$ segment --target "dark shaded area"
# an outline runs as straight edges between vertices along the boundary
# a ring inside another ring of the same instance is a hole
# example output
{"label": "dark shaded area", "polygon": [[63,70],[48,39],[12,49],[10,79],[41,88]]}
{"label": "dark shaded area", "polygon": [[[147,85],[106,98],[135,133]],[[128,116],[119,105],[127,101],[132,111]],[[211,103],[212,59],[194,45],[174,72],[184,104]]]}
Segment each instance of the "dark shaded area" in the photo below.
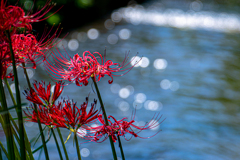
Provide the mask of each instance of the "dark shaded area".
{"label": "dark shaded area", "polygon": [[[63,28],[63,32],[67,32],[71,30],[73,30],[105,16],[109,14],[114,10],[118,8],[127,6],[128,5],[136,4],[140,4],[147,0],[91,0],[53,0],[52,2],[56,3],[56,6],[49,12],[50,14],[55,12],[60,8],[61,8],[56,14],[61,24],[61,28]],[[46,20],[42,22],[34,23],[33,26],[34,30],[38,33],[41,33],[46,24]],[[35,13],[37,9],[41,7],[47,2],[45,1],[39,0],[35,0],[34,3],[33,13]],[[25,0],[20,0],[17,5],[22,7],[27,4],[28,5]],[[8,4],[16,5],[16,0],[8,0]],[[49,26],[52,23],[48,23]]]}
{"label": "dark shaded area", "polygon": [[[55,12],[60,8],[62,8],[52,18],[52,22],[46,21],[39,22],[33,24],[34,32],[41,34],[46,25],[50,26],[54,23],[61,23],[61,28],[63,28],[62,34],[70,31],[80,27],[88,24],[107,15],[109,15],[112,11],[121,7],[125,7],[129,5],[141,4],[150,0],[52,0],[51,3],[56,3],[56,6],[50,11],[48,15]],[[34,13],[40,8],[46,4],[46,0],[7,0],[8,4],[17,5],[22,7],[27,5],[31,6],[34,1],[34,8],[30,10]],[[204,3],[214,3],[215,5],[226,6],[240,6],[240,1],[232,0],[200,0]],[[195,0],[177,0],[176,3],[180,3],[187,4]],[[167,0],[162,0],[161,3],[167,2]],[[55,25],[56,27],[59,25]]]}

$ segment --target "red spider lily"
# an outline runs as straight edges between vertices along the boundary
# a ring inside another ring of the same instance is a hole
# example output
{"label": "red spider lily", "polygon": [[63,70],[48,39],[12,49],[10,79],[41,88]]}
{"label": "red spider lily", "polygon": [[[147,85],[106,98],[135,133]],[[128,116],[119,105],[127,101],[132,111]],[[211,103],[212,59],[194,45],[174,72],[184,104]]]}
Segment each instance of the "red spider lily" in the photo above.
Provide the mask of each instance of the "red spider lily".
{"label": "red spider lily", "polygon": [[[111,80],[108,81],[110,85],[113,81],[113,76],[121,76],[129,72],[134,66],[132,66],[128,68],[125,68],[132,62],[127,62],[128,58],[128,54],[125,55],[125,58],[122,63],[114,63],[110,60],[105,61],[107,60],[105,58],[106,54],[106,50],[105,49],[104,59],[101,54],[97,52],[91,53],[88,51],[83,52],[83,56],[81,57],[80,58],[79,54],[75,54],[72,59],[67,53],[66,53],[70,60],[69,60],[62,55],[59,50],[55,50],[55,51],[56,52],[52,51],[52,57],[54,62],[52,62],[48,59],[49,60],[45,61],[46,65],[46,69],[54,80],[67,80],[71,82],[75,82],[77,86],[88,85],[89,78],[93,77],[96,82],[100,81],[100,79],[106,75],[110,76]],[[124,73],[119,73],[122,72]]]}
{"label": "red spider lily", "polygon": [[[11,37],[12,43],[12,47],[14,54],[15,62],[18,67],[20,63],[28,64],[32,64],[32,68],[36,70],[37,62],[42,62],[42,60],[45,60],[49,49],[53,47],[56,40],[53,40],[54,37],[55,39],[55,35],[51,37],[51,38],[44,42],[43,42],[48,35],[48,33],[45,37],[41,37],[40,41],[37,41],[35,36],[31,34],[23,35],[25,34],[13,34]],[[1,78],[7,77],[10,78],[12,74],[10,73],[11,75],[6,76],[7,69],[12,66],[12,62],[9,45],[3,38],[2,41],[0,39],[0,61],[2,65],[1,68]]]}
{"label": "red spider lily", "polygon": [[0,13],[0,29],[1,33],[7,30],[13,29],[13,34],[18,27],[22,27],[27,25],[23,23],[19,20],[23,18],[25,13],[24,13],[23,9],[17,6],[6,6],[6,2],[3,1],[5,0],[1,0]]}
{"label": "red spider lily", "polygon": [[22,8],[15,6],[9,5],[11,6],[6,6],[7,1],[1,0],[0,13],[0,26],[1,24],[0,30],[1,32],[4,31],[12,29],[14,31],[18,28],[24,28],[30,31],[32,30],[32,23],[42,21],[48,18],[57,12],[60,8],[55,12],[49,16],[45,17],[44,17],[55,5],[53,2],[51,5],[51,0],[48,0],[44,6],[34,14],[30,14],[31,12],[30,10],[26,15]]}
{"label": "red spider lily", "polygon": [[[84,126],[93,122],[98,118],[98,114],[99,112],[96,108],[96,99],[91,105],[90,111],[88,112],[87,113],[88,99],[87,97],[85,102],[78,108],[75,103],[74,103],[69,100],[63,100],[63,102],[59,102],[57,105],[53,104],[52,107],[46,108],[48,107],[44,107],[41,105],[38,106],[37,110],[40,120],[40,122],[46,125],[51,125],[56,127],[60,127],[69,129],[72,132],[76,132],[81,127],[86,128],[90,128],[86,126]],[[26,112],[25,113],[28,119],[27,121],[36,122],[37,122],[37,115],[35,110]]]}
{"label": "red spider lily", "polygon": [[[61,112],[58,107],[60,106],[58,106],[53,105],[52,107],[48,108],[41,105],[38,105],[37,110],[36,109],[35,111],[33,106],[31,106],[31,110],[32,108],[31,112],[28,108],[28,112],[23,111],[28,119],[26,120],[32,122],[37,122],[37,113],[40,121],[40,123],[50,126],[53,125],[57,127],[61,127],[65,126],[64,122],[60,121],[62,120]],[[51,116],[51,115],[55,115],[56,113],[59,117],[59,120],[56,122]]]}
{"label": "red spider lily", "polygon": [[57,99],[58,99],[62,92],[64,87],[63,86],[64,82],[63,84],[60,80],[60,82],[56,82],[55,85],[54,90],[51,96],[51,84],[49,83],[46,88],[45,83],[46,82],[39,82],[35,81],[33,84],[35,89],[31,88],[29,90],[25,90],[25,93],[26,99],[30,101],[39,105],[43,105],[49,107],[47,108],[52,107],[52,106]]}
{"label": "red spider lily", "polygon": [[[87,136],[86,139],[97,142],[99,143],[105,141],[110,135],[115,143],[117,139],[117,136],[124,136],[124,137],[126,140],[130,140],[132,138],[128,139],[125,136],[128,133],[135,137],[137,137],[145,139],[150,138],[151,138],[161,131],[159,131],[155,134],[149,137],[142,137],[137,134],[141,132],[141,131],[149,129],[153,129],[159,126],[165,119],[163,121],[159,122],[162,116],[161,117],[158,113],[157,115],[154,115],[150,122],[147,123],[143,126],[139,126],[132,124],[136,121],[134,121],[135,114],[133,117],[131,121],[129,122],[125,120],[127,119],[126,117],[120,120],[116,120],[113,116],[108,116],[108,119],[109,125],[106,125],[105,121],[102,119],[102,115],[99,115],[98,119],[99,121],[102,125],[101,126],[93,127],[91,128],[94,135],[90,136]],[[113,122],[109,119],[111,118],[113,121]]]}
{"label": "red spider lily", "polygon": [[[88,96],[83,104],[82,103],[79,109],[76,105],[77,104],[68,100],[64,101],[64,106],[62,109],[63,117],[65,118],[65,122],[68,127],[69,128],[74,129],[76,130],[84,125],[88,124],[95,121],[98,117],[99,110],[96,110],[96,105],[97,101],[95,100],[94,99],[94,103],[91,104],[91,107],[88,113],[87,112],[88,100]],[[54,118],[57,120],[57,117],[51,116]]]}
{"label": "red spider lily", "polygon": [[[57,44],[58,43],[54,44],[56,41],[56,36],[60,36],[58,35],[60,34],[56,35],[57,30],[54,35],[51,37],[49,37],[48,38],[50,32],[48,33],[44,36],[43,35],[39,41],[38,42],[35,36],[31,34],[23,35],[25,34],[15,34],[11,36],[12,42],[12,46],[15,57],[16,63],[24,63],[29,64],[29,63],[33,65],[32,68],[35,69],[36,69],[37,64],[35,63],[40,62],[41,64],[42,60],[45,60],[48,55],[47,54],[50,48],[51,48]],[[44,40],[47,39],[46,41]]]}
{"label": "red spider lily", "polygon": [[8,45],[9,44],[3,43],[1,44],[0,45],[0,64],[1,62],[0,67],[0,78],[4,79],[5,78],[12,78],[12,81],[14,77],[12,73],[7,73],[7,70],[12,64],[11,58]]}
{"label": "red spider lily", "polygon": [[53,36],[49,37],[49,33],[53,30],[51,29],[47,34],[46,29],[38,42],[35,36],[31,34],[23,35],[25,34],[15,34],[15,30],[18,28],[26,28],[31,29],[31,25],[30,23],[43,20],[46,18],[41,18],[55,5],[51,5],[49,0],[43,8],[36,13],[32,15],[25,15],[24,11],[19,7],[15,6],[6,6],[7,1],[1,0],[0,13],[0,48],[1,50],[0,61],[2,65],[1,68],[1,78],[13,78],[14,77],[12,73],[7,74],[7,69],[12,66],[11,64],[12,62],[10,54],[10,50],[8,42],[10,42],[6,36],[4,31],[8,30],[11,31],[12,46],[15,57],[16,64],[18,67],[20,63],[32,64],[32,68],[36,69],[37,62],[42,62],[42,60],[45,60],[49,49],[53,47],[57,37],[59,36],[60,32],[57,34],[58,28]]}

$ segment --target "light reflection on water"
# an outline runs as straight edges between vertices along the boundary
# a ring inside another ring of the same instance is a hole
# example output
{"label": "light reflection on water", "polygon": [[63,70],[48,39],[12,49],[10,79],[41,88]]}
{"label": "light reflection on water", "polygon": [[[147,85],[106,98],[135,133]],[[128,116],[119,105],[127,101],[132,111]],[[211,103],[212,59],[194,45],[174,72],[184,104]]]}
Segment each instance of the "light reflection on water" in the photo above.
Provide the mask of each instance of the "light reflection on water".
{"label": "light reflection on water", "polygon": [[[140,160],[151,159],[236,159],[240,156],[239,152],[240,144],[239,130],[240,120],[239,96],[240,80],[239,31],[240,22],[237,14],[220,13],[212,11],[204,12],[204,5],[198,1],[193,1],[190,6],[190,10],[185,11],[177,9],[162,9],[161,5],[151,4],[147,7],[138,6],[125,8],[113,12],[107,21],[86,26],[74,32],[73,36],[69,36],[58,44],[59,49],[66,49],[70,55],[88,50],[92,52],[98,51],[103,54],[105,47],[107,48],[107,58],[120,63],[124,58],[126,52],[130,51],[130,57],[134,57],[138,51],[138,58],[143,60],[128,73],[121,77],[114,77],[114,82],[110,85],[106,82],[111,78],[105,77],[98,83],[106,107],[107,113],[116,116],[118,120],[124,116],[131,117],[132,113],[136,107],[136,123],[143,125],[151,120],[154,114],[160,111],[167,119],[160,125],[161,133],[149,139],[132,138],[130,142],[122,140],[124,150],[127,158]],[[84,143],[80,147],[89,159],[111,159],[111,151],[108,140],[102,144]],[[78,87],[74,84],[66,85],[63,96],[67,96],[80,104],[84,101],[86,96],[91,92],[89,101],[96,97],[92,90],[92,83],[86,87]],[[43,69],[39,67],[31,80],[50,80]],[[68,150],[73,159],[76,155],[75,148],[71,146],[73,141],[71,137],[67,144]],[[36,133],[36,125],[27,124],[26,127],[29,133],[33,133],[32,138]],[[141,137],[153,136],[157,131],[152,130],[140,132]],[[49,149],[57,153],[54,142],[49,142]],[[27,89],[25,79],[21,78],[21,89]],[[70,132],[63,129],[63,134],[66,138]],[[116,147],[117,152],[120,156],[119,148]],[[75,49],[68,46],[75,46]],[[50,154],[50,156],[58,156]]]}

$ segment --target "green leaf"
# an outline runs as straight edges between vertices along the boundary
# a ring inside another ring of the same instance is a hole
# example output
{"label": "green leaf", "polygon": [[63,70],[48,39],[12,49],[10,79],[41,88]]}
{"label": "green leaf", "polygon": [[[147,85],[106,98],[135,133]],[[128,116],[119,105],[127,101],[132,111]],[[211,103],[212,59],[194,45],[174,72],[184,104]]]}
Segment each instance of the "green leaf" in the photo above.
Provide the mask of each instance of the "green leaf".
{"label": "green leaf", "polygon": [[[8,106],[7,111],[0,111],[0,114],[6,114],[8,111],[17,107],[16,105],[10,107],[9,108]],[[26,106],[28,104],[26,103],[21,103],[21,106]]]}
{"label": "green leaf", "polygon": [[[32,151],[33,154],[38,151],[38,150],[43,148],[43,145],[42,145],[36,149]],[[44,142],[47,143],[49,141],[52,135],[52,134],[51,132],[49,138]]]}

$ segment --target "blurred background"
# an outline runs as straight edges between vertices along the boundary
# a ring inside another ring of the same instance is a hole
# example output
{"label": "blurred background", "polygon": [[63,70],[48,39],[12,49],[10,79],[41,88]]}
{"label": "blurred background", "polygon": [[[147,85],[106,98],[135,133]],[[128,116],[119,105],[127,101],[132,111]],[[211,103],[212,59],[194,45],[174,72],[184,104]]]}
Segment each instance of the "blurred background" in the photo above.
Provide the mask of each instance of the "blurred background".
{"label": "blurred background", "polygon": [[[240,97],[240,35],[240,14],[239,9],[240,1],[234,0],[145,0],[133,1],[123,0],[119,1],[101,0],[54,0],[58,4],[53,8],[56,10],[63,5],[62,9],[46,21],[41,23],[37,23],[34,29],[37,33],[41,33],[45,24],[50,26],[54,23],[60,23],[63,28],[62,37],[66,36],[57,46],[62,53],[66,50],[71,57],[76,53],[82,54],[86,50],[103,54],[106,47],[107,53],[107,58],[115,62],[122,62],[126,52],[130,51],[129,60],[138,53],[137,58],[143,58],[128,74],[121,77],[114,77],[113,85],[108,84],[109,77],[105,77],[98,83],[108,115],[112,115],[120,119],[124,117],[130,117],[136,107],[136,125],[142,125],[151,120],[154,114],[160,112],[166,120],[155,130],[142,131],[139,135],[143,137],[154,135],[158,130],[162,130],[159,134],[149,139],[133,138],[129,141],[122,140],[126,158],[132,160],[184,160],[188,159],[205,160],[236,160],[240,158]],[[112,159],[111,150],[108,139],[105,143],[87,143],[83,140],[79,140],[83,159]],[[91,82],[87,87],[78,87],[74,84],[66,86],[62,97],[69,97],[80,104],[84,101],[86,96],[90,93],[90,102],[98,96],[93,92],[93,86]],[[36,70],[28,69],[32,81],[37,80],[44,80],[53,83],[46,73],[43,66],[39,66]],[[26,121],[25,126],[30,137],[34,137],[38,132],[37,125]],[[53,138],[48,143],[51,159],[59,159]],[[77,154],[71,138],[66,144],[71,159],[76,159]],[[18,5],[23,6],[26,10],[33,5],[33,1],[26,0],[19,0]],[[20,86],[22,91],[27,88],[25,78],[20,76]],[[34,7],[44,4],[44,1],[36,0]],[[66,138],[70,132],[63,129],[63,133]],[[117,153],[120,157],[118,144],[116,144]],[[8,105],[12,104],[9,96]],[[41,144],[39,140],[35,148]],[[35,156],[41,155],[38,151]],[[40,159],[45,159],[43,154]],[[16,3],[8,0],[9,3]],[[19,68],[20,73],[24,72]]]}

